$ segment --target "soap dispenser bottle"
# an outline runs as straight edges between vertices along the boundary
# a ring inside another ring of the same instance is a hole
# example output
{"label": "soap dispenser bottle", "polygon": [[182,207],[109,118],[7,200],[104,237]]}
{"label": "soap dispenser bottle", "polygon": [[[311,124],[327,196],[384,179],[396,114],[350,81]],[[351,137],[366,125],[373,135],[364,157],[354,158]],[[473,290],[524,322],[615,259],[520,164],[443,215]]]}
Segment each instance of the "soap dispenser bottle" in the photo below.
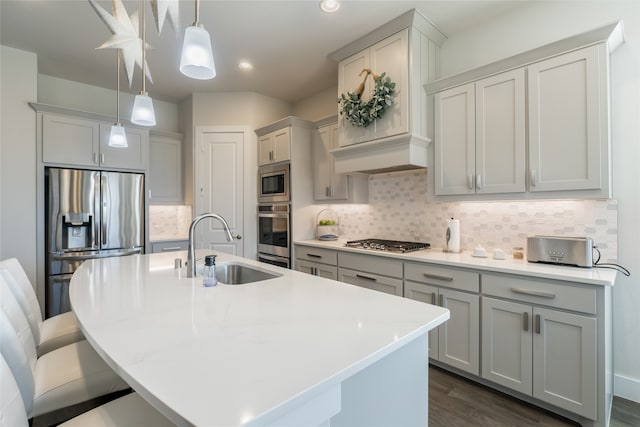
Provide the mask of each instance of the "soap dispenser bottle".
{"label": "soap dispenser bottle", "polygon": [[215,275],[215,261],[216,255],[206,255],[205,258],[205,263],[203,273],[203,287],[209,287],[216,286],[218,282]]}

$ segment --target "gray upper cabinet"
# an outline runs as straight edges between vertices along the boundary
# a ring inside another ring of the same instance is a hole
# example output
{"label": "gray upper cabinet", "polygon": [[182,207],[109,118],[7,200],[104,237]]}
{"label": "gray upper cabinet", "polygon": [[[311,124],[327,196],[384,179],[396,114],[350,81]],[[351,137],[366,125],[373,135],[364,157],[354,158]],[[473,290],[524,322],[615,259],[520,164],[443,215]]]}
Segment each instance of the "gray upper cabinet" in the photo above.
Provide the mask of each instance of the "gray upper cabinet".
{"label": "gray upper cabinet", "polygon": [[434,196],[457,200],[510,198],[611,198],[611,174],[609,114],[609,54],[622,42],[621,23],[616,23],[425,85],[426,93],[435,95]]}
{"label": "gray upper cabinet", "polygon": [[174,204],[180,204],[183,200],[182,154],[182,135],[176,134],[157,133],[152,131],[150,134],[149,155],[149,199],[150,203]]}
{"label": "gray upper cabinet", "polygon": [[95,168],[138,170],[144,171],[147,167],[148,149],[148,131],[143,129],[125,127],[129,146],[125,148],[115,148],[107,146],[112,124],[84,118],[47,113],[42,113],[42,161],[46,163]]}
{"label": "gray upper cabinet", "polygon": [[530,65],[528,69],[529,117],[529,149],[530,191],[535,192],[573,190],[601,190],[601,196],[609,197],[609,147],[607,58],[605,45],[601,44],[576,51]]}
{"label": "gray upper cabinet", "polygon": [[525,191],[525,76],[524,69],[518,69],[440,92],[435,97],[435,195],[443,195],[514,193],[521,193]]}
{"label": "gray upper cabinet", "polygon": [[368,203],[368,177],[364,175],[352,175],[335,173],[335,160],[330,151],[338,146],[338,126],[336,116],[328,119],[317,122],[313,137],[313,166],[314,188],[314,198],[316,201],[329,202]]}

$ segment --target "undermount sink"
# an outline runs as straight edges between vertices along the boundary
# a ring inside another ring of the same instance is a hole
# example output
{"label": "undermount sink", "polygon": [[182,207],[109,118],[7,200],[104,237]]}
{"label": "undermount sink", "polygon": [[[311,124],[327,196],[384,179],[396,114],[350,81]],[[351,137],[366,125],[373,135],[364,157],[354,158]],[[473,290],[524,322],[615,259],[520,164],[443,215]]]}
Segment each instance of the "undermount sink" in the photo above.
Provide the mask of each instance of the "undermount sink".
{"label": "undermount sink", "polygon": [[281,276],[281,274],[274,273],[254,267],[243,264],[232,262],[216,264],[216,279],[221,283],[229,285],[237,285],[261,281],[276,278]]}

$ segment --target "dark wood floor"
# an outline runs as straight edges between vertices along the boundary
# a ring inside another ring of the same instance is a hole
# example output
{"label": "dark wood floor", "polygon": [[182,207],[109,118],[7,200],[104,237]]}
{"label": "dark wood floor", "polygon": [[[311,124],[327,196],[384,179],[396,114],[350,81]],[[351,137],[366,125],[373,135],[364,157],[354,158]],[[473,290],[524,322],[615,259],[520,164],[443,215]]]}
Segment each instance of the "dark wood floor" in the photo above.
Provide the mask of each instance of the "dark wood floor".
{"label": "dark wood floor", "polygon": [[[578,426],[579,424],[476,383],[432,366],[429,371],[429,427],[481,426],[504,427],[523,426],[542,426],[551,427]],[[610,423],[610,427],[640,427],[640,404],[615,397]]]}

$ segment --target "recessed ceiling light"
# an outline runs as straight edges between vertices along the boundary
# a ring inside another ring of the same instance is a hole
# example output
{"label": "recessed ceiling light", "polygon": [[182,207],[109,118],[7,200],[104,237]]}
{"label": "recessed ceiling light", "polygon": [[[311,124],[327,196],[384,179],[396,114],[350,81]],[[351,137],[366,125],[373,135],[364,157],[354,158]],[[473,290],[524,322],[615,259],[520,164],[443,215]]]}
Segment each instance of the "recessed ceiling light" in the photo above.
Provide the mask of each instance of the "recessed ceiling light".
{"label": "recessed ceiling light", "polygon": [[336,12],[340,7],[340,1],[338,0],[321,0],[320,3],[320,8],[325,12],[329,13]]}
{"label": "recessed ceiling light", "polygon": [[249,62],[247,61],[240,61],[238,64],[238,68],[245,71],[248,71],[253,69],[253,65]]}

